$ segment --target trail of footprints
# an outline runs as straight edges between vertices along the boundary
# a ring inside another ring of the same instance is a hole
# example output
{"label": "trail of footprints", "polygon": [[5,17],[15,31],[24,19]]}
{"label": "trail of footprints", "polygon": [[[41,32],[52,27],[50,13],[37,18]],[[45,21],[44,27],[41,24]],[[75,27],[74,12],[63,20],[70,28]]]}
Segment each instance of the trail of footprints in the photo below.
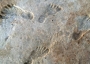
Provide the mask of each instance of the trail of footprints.
{"label": "trail of footprints", "polygon": [[[3,7],[0,13],[0,19],[8,19],[9,17],[16,16],[20,16],[26,19],[28,19],[32,20],[34,18],[34,14],[31,12],[26,11],[17,6],[13,4],[7,4],[7,5]],[[61,7],[57,5],[53,4],[49,4],[47,7],[47,8],[44,13],[44,14],[41,15],[38,20],[39,23],[43,23],[48,16],[55,14],[61,10]]]}
{"label": "trail of footprints", "polygon": [[[20,15],[22,17],[26,19],[31,19],[31,21],[34,17],[33,13],[29,12],[26,11],[19,8],[19,7],[12,4],[7,4],[7,5],[3,7],[0,13],[0,19],[7,19],[14,15],[16,16]],[[32,64],[32,60],[36,59],[40,57],[44,57],[49,51],[49,48],[48,48],[44,46],[38,46],[36,49],[31,52],[30,56],[26,62],[23,64]],[[61,10],[61,7],[57,5],[53,4],[49,4],[49,5],[45,11],[44,14],[41,15],[38,20],[40,23],[44,22],[45,18],[48,16],[55,14]]]}
{"label": "trail of footprints", "polygon": [[16,16],[21,16],[23,18],[32,20],[34,17],[33,13],[31,12],[26,11],[17,6],[13,4],[7,4],[7,5],[3,7],[0,13],[0,19],[8,19],[9,17]]}
{"label": "trail of footprints", "polygon": [[46,7],[48,8],[45,10],[44,14],[43,14],[39,17],[38,22],[43,23],[48,16],[55,14],[61,10],[62,8],[58,5],[54,4],[50,4]]}
{"label": "trail of footprints", "polygon": [[49,49],[47,47],[43,46],[38,46],[36,49],[31,52],[30,56],[26,62],[23,64],[32,64],[32,60],[34,60],[40,57],[44,57],[49,51]]}

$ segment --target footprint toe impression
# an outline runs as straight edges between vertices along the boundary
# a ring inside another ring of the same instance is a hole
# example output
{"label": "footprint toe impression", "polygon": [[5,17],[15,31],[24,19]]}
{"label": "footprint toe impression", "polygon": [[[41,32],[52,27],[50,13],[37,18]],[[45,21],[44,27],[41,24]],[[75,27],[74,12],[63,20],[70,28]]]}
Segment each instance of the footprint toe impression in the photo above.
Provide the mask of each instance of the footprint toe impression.
{"label": "footprint toe impression", "polygon": [[12,4],[6,4],[8,5],[4,7],[1,12],[5,14],[10,14],[11,13],[10,10],[13,6]]}
{"label": "footprint toe impression", "polygon": [[55,14],[61,10],[61,7],[55,4],[49,4],[49,6],[47,6],[47,10],[46,8],[45,13],[40,16],[38,20],[39,23],[42,23],[46,20],[44,19],[51,15]]}
{"label": "footprint toe impression", "polygon": [[11,9],[13,6],[13,4],[8,4],[2,8],[0,14],[0,19],[8,19],[7,15],[11,13]]}
{"label": "footprint toe impression", "polygon": [[[26,19],[28,19],[32,20],[34,17],[33,13],[29,12],[26,11],[15,5],[11,4],[7,4],[7,5],[3,7],[0,13],[2,13],[0,15],[0,19],[4,19],[14,16],[20,16]],[[25,11],[25,12],[24,13],[24,11]]]}
{"label": "footprint toe impression", "polygon": [[49,52],[49,49],[46,47],[38,46],[40,47],[38,47],[34,50],[32,51],[30,57],[31,55],[32,59],[35,59],[39,57],[43,57],[45,55]]}

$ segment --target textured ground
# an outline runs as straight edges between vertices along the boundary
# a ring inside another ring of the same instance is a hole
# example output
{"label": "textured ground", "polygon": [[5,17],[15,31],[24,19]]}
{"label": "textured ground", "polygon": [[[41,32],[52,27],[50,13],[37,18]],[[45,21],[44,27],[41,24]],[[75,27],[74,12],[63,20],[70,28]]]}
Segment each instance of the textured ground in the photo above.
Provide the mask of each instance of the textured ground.
{"label": "textured ground", "polygon": [[90,64],[90,0],[14,0],[0,0],[0,64]]}

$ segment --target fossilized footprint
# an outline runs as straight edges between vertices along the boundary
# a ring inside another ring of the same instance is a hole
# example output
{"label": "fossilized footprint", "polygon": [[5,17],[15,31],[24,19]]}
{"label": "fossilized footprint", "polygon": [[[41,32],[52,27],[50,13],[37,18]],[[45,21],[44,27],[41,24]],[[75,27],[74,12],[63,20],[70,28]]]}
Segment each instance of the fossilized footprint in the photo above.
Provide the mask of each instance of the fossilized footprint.
{"label": "fossilized footprint", "polygon": [[57,5],[53,4],[49,4],[47,7],[47,8],[43,14],[39,17],[38,22],[43,23],[48,16],[55,14],[61,10],[61,7]]}
{"label": "fossilized footprint", "polygon": [[32,62],[32,60],[34,60],[40,57],[44,57],[49,51],[49,49],[47,47],[43,46],[38,46],[36,49],[31,52],[30,56],[26,62],[23,64],[31,64]]}
{"label": "fossilized footprint", "polygon": [[7,5],[3,7],[0,13],[0,19],[8,19],[9,17],[16,16],[20,16],[26,19],[31,19],[31,21],[34,17],[33,13],[31,12],[27,12],[29,11],[24,10],[21,8],[15,5],[11,4],[7,4]]}
{"label": "fossilized footprint", "polygon": [[47,47],[39,46],[34,50],[32,51],[30,56],[31,56],[32,59],[35,59],[39,57],[43,57],[45,55],[49,52],[49,49]]}
{"label": "fossilized footprint", "polygon": [[77,41],[78,41],[86,34],[90,31],[90,19],[89,15],[87,15],[83,17],[79,17],[82,18],[78,20],[80,21],[77,21],[77,28],[72,35],[73,39]]}
{"label": "fossilized footprint", "polygon": [[11,5],[7,4],[9,5],[4,6],[1,11],[0,14],[0,19],[7,19],[8,18],[7,15],[8,14],[12,13],[10,11],[10,10],[13,6],[13,4],[9,4]]}

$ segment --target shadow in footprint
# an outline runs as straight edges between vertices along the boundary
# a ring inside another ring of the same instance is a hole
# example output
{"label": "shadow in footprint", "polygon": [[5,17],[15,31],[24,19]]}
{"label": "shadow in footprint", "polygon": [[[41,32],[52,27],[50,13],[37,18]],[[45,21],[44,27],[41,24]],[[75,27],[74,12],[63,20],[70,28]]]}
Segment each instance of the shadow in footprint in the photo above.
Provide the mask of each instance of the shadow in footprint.
{"label": "shadow in footprint", "polygon": [[17,6],[13,4],[7,4],[7,5],[3,7],[0,13],[2,13],[0,15],[0,19],[8,19],[9,17],[20,16],[23,18],[32,20],[34,17],[33,13],[29,12],[26,11]]}

